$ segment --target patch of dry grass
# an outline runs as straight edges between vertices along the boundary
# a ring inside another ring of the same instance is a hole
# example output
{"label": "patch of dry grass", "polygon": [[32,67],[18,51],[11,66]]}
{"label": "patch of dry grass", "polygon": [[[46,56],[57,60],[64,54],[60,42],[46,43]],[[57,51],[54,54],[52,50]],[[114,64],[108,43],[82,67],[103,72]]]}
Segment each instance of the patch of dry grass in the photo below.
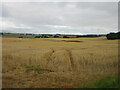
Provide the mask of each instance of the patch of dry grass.
{"label": "patch of dry grass", "polygon": [[[81,86],[81,87],[95,81],[95,80],[103,78],[109,76],[113,75],[117,75],[118,65],[118,41],[116,40],[108,40],[104,38],[106,37],[102,37],[100,38],[77,38],[69,39],[71,38],[66,39],[60,38],[47,39],[43,38],[37,39],[12,38],[3,38],[2,44],[2,52],[3,72],[3,87],[7,87],[8,88],[12,87],[13,88],[17,87],[28,88],[32,87],[33,88],[44,87],[42,88],[48,87],[53,88],[60,87],[60,88],[64,87],[68,87],[72,88],[74,87]],[[62,40],[66,40],[81,41],[83,42],[58,42]]]}

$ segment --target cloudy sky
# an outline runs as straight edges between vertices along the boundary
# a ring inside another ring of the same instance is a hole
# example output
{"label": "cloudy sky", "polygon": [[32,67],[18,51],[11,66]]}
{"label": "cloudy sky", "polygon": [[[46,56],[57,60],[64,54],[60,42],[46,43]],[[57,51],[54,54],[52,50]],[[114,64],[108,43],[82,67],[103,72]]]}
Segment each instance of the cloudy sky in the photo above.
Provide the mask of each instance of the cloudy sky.
{"label": "cloudy sky", "polygon": [[7,32],[26,33],[49,33],[72,34],[105,34],[110,32],[114,32],[118,31],[117,26],[118,28],[118,3],[116,2],[5,2],[0,5],[0,11],[2,11],[2,13],[0,15],[0,28],[2,32]]}

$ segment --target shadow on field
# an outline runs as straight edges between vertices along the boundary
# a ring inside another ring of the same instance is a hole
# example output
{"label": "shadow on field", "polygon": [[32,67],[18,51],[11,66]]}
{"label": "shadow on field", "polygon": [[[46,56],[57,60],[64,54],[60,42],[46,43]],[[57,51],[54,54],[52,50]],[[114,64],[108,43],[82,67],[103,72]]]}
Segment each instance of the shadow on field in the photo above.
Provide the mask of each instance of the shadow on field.
{"label": "shadow on field", "polygon": [[69,42],[82,42],[84,41],[72,40],[62,40],[60,41]]}

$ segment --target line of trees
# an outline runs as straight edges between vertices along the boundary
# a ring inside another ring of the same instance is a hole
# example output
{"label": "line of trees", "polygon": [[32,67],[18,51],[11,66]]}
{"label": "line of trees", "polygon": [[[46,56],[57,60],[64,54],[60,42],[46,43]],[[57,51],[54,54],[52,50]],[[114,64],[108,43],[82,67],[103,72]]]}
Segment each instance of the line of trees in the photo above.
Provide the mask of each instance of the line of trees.
{"label": "line of trees", "polygon": [[116,33],[110,33],[106,35],[107,39],[109,40],[120,39],[120,32]]}
{"label": "line of trees", "polygon": [[86,35],[77,35],[77,38],[82,37],[97,37],[106,36],[103,34],[99,35],[93,34],[90,35],[90,34]]}

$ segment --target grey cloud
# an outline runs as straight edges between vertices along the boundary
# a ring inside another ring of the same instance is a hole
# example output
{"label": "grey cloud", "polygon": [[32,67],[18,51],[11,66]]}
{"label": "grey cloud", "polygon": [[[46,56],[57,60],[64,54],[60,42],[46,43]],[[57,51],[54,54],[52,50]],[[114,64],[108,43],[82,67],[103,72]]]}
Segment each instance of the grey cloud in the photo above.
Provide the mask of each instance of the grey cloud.
{"label": "grey cloud", "polygon": [[[117,13],[118,15],[117,8],[117,3],[111,2],[112,3],[92,2],[53,2],[40,2],[34,3],[36,2],[29,3],[31,2],[27,3],[23,2],[25,3],[4,3],[4,7],[1,7],[3,11],[4,16],[6,16],[2,18],[7,22],[11,22],[18,26],[22,24],[23,24],[32,28],[30,30],[29,28],[29,32],[44,32],[48,33],[54,32],[67,33],[90,33],[106,33],[112,31],[117,31],[113,29],[118,26],[117,25]],[[24,31],[26,30],[21,29],[20,32]],[[62,26],[66,26],[67,27],[62,27]],[[57,28],[54,26],[58,26]],[[28,32],[28,31],[27,29],[26,32]],[[9,27],[8,30],[9,32]]]}
{"label": "grey cloud", "polygon": [[0,7],[0,16],[3,17],[10,17],[10,13],[9,12],[5,6],[1,4]]}

